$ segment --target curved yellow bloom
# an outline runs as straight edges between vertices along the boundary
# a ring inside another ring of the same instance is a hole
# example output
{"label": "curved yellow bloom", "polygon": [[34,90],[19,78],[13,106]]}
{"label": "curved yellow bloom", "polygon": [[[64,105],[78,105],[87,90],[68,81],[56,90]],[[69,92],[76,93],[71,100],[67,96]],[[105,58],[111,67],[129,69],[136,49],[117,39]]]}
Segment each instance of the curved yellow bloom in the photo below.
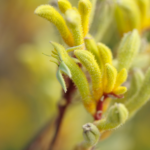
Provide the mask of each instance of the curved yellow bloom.
{"label": "curved yellow bloom", "polygon": [[118,28],[122,36],[125,32],[126,33],[133,30],[133,29],[137,29],[139,32],[141,34],[150,27],[150,1],[148,0],[121,0],[123,1],[118,1],[116,4],[115,12],[115,16]]}
{"label": "curved yellow bloom", "polygon": [[73,36],[72,35],[66,24],[65,20],[63,18],[52,6],[48,5],[43,5],[39,6],[35,11],[35,15],[36,14],[46,19],[51,22],[56,26],[60,33],[63,39],[69,46],[73,46],[74,44]]}
{"label": "curved yellow bloom", "polygon": [[125,68],[123,69],[119,72],[117,76],[115,85],[114,90],[116,88],[126,81],[127,77],[127,70]]}
{"label": "curved yellow bloom", "polygon": [[79,0],[78,7],[81,17],[82,23],[82,25],[84,36],[86,36],[89,30],[89,20],[91,13],[92,5],[90,1],[91,0]]}
{"label": "curved yellow bloom", "polygon": [[104,77],[105,75],[104,80],[105,80],[104,83],[104,92],[106,93],[110,93],[113,89],[115,85],[117,74],[117,70],[111,65],[107,63],[105,66],[105,72]]}
{"label": "curved yellow bloom", "polygon": [[113,90],[113,93],[116,95],[120,95],[124,94],[127,90],[127,88],[122,86],[115,88],[115,90]]}
{"label": "curved yellow bloom", "polygon": [[100,56],[98,48],[96,43],[93,37],[89,35],[88,36],[84,38],[84,41],[86,49],[91,52],[94,56],[99,66],[100,66]]}
{"label": "curved yellow bloom", "polygon": [[103,71],[106,63],[112,64],[112,54],[110,49],[105,45],[101,43],[98,43],[97,45],[99,52],[100,56],[99,60],[100,58],[100,62],[101,64],[100,65],[102,66],[100,66]]}
{"label": "curved yellow bloom", "polygon": [[146,29],[149,28],[150,28],[150,1],[148,0],[134,0],[136,1],[138,6],[140,10],[141,20],[141,31]]}
{"label": "curved yellow bloom", "polygon": [[67,23],[72,33],[74,40],[75,46],[77,46],[83,44],[83,34],[81,22],[81,18],[79,12],[77,10],[73,9],[68,9],[70,10],[67,10],[65,14]]}
{"label": "curved yellow bloom", "polygon": [[65,14],[65,13],[68,9],[72,9],[72,7],[71,3],[67,0],[58,0],[58,5],[61,12]]}
{"label": "curved yellow bloom", "polygon": [[121,0],[123,1],[118,1],[116,7],[115,13],[116,19],[117,24],[119,29],[122,34],[132,30],[135,29],[141,30],[140,29],[140,24],[141,18],[139,9],[134,0]]}
{"label": "curved yellow bloom", "polygon": [[76,50],[74,53],[75,55],[86,68],[88,71],[91,77],[92,81],[92,89],[94,98],[97,102],[100,99],[103,93],[102,84],[102,77],[101,72],[97,63],[94,57],[90,52],[83,50]]}

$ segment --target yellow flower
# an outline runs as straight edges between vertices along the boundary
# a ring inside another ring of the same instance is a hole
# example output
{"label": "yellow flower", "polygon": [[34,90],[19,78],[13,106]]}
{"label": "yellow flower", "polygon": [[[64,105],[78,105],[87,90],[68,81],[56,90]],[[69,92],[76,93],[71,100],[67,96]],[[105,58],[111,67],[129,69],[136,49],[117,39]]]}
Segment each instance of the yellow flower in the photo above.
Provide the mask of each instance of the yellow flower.
{"label": "yellow flower", "polygon": [[122,36],[123,34],[133,30],[133,29],[137,29],[141,35],[142,33],[142,32],[150,28],[150,1],[148,0],[121,0],[116,2],[115,12],[115,16],[118,28]]}
{"label": "yellow flower", "polygon": [[88,0],[79,0],[79,8],[72,7],[72,6],[68,0],[59,0],[58,3],[59,8],[62,13],[64,14],[64,19],[55,8],[49,5],[42,5],[38,7],[35,11],[35,14],[44,18],[53,23],[57,28],[59,32],[65,43],[69,46],[77,46],[83,44],[84,38],[88,33],[89,29],[89,21],[91,13],[91,9],[92,5],[90,1]]}
{"label": "yellow flower", "polygon": [[[116,69],[113,65],[113,56],[110,48],[102,43],[97,44],[92,36],[88,34],[89,28],[89,22],[91,14],[92,5],[89,0],[79,0],[78,9],[72,6],[68,0],[59,0],[58,5],[60,10],[64,15],[64,19],[51,5],[43,5],[38,7],[35,11],[36,14],[43,17],[51,22],[56,26],[65,42],[67,44],[70,46],[67,50],[61,45],[54,42],[51,42],[54,47],[51,57],[56,60],[50,60],[58,65],[58,70],[56,75],[58,80],[62,86],[64,91],[67,92],[66,84],[62,74],[67,75],[75,84],[79,91],[82,98],[83,103],[88,112],[92,114],[95,118],[97,120],[101,118],[102,105],[104,100],[109,97],[122,98],[124,94],[127,90],[126,86],[121,85],[126,81],[129,68],[139,49],[140,44],[140,39],[137,30],[134,30],[130,33],[126,34],[122,40],[118,53]],[[79,67],[78,63],[82,64],[86,69],[91,77],[91,81],[92,87],[90,87],[89,82],[81,68]],[[72,50],[75,58],[69,55]],[[139,21],[134,21],[134,26]],[[128,10],[130,8],[124,8]]]}
{"label": "yellow flower", "polygon": [[[58,0],[58,6],[64,17],[51,6],[49,5],[43,5],[38,7],[35,11],[36,14],[50,21],[57,27],[64,41],[69,47],[67,49],[63,46],[55,42],[51,42],[54,48],[51,55],[51,61],[55,63],[58,67],[56,76],[64,91],[65,95],[72,94],[69,89],[67,94],[67,88],[64,76],[68,76],[67,80],[72,81],[74,83],[78,90],[82,99],[82,102],[86,110],[92,115],[95,120],[94,124],[89,123],[83,126],[84,134],[83,132],[84,142],[80,145],[79,149],[83,147],[83,149],[90,149],[95,146],[99,139],[100,133],[106,130],[110,130],[118,128],[121,125],[147,102],[150,97],[150,68],[144,78],[138,73],[130,86],[128,93],[127,88],[124,83],[126,82],[129,70],[139,50],[141,41],[139,33],[141,33],[146,29],[150,27],[150,0],[124,0],[116,1],[115,13],[118,26],[121,34],[127,32],[122,39],[118,51],[117,57],[114,59],[111,49],[103,43],[96,43],[93,37],[88,34],[91,21],[90,16],[93,16],[92,4],[96,4],[96,0],[79,0],[78,9],[72,6],[68,0]],[[103,106],[106,99],[110,101],[116,98],[119,102],[119,98],[123,98],[126,91],[127,93],[125,99],[120,103],[110,103],[110,107]],[[107,113],[102,118],[104,107]],[[67,105],[70,104],[70,99],[66,99]]]}

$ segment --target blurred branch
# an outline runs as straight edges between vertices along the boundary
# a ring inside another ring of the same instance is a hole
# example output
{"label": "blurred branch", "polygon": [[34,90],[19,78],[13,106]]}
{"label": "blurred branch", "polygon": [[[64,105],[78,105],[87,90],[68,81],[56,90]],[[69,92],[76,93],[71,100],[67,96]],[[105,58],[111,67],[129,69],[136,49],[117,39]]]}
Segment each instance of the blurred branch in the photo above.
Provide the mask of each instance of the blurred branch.
{"label": "blurred branch", "polygon": [[43,144],[40,144],[44,141],[45,141],[47,133],[49,133],[49,130],[51,130],[51,128],[54,122],[54,118],[51,118],[53,119],[49,119],[51,120],[47,123],[46,124],[39,132],[31,141],[27,146],[25,146],[24,150],[35,150],[38,146],[39,148],[39,144],[40,146]]}

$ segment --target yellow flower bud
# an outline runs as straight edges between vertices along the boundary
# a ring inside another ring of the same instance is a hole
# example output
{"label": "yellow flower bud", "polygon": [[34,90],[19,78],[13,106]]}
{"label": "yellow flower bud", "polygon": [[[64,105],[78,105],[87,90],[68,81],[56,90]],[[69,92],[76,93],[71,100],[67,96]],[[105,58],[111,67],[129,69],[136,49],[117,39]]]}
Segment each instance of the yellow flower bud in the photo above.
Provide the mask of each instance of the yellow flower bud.
{"label": "yellow flower bud", "polygon": [[104,91],[105,93],[109,93],[112,92],[113,89],[115,85],[117,74],[117,70],[111,65],[107,63],[105,66],[105,70],[104,81]]}
{"label": "yellow flower bud", "polygon": [[124,94],[127,90],[127,88],[122,86],[118,87],[113,90],[113,92],[115,95],[120,95]]}
{"label": "yellow flower bud", "polygon": [[149,20],[150,14],[149,16],[150,5],[150,1],[148,0],[136,0],[137,3],[139,7],[142,21],[141,22],[141,30],[143,30],[143,29],[148,27],[150,24]]}
{"label": "yellow flower bud", "polygon": [[72,7],[71,3],[67,0],[58,0],[58,5],[61,12],[65,14],[65,13],[68,9],[72,9]]}
{"label": "yellow flower bud", "polygon": [[83,50],[76,50],[74,53],[75,55],[86,68],[88,71],[91,77],[92,81],[92,87],[93,95],[95,100],[99,100],[103,93],[102,84],[102,78],[100,70],[98,65],[94,57],[90,52]]}
{"label": "yellow flower bud", "polygon": [[80,14],[81,15],[82,25],[84,36],[86,36],[89,30],[89,20],[91,12],[92,6],[91,2],[89,1],[91,0],[79,0],[78,7]]}
{"label": "yellow flower bud", "polygon": [[75,45],[76,46],[83,44],[83,36],[81,22],[81,18],[79,12],[76,11],[78,10],[70,9],[68,10],[67,10],[65,14],[67,23],[72,33],[74,39]]}
{"label": "yellow flower bud", "polygon": [[105,45],[101,43],[98,43],[98,46],[97,44],[100,56],[101,69],[104,71],[105,64],[107,63],[112,64],[112,54],[110,49]]}
{"label": "yellow flower bud", "polygon": [[88,36],[84,38],[85,45],[87,50],[91,52],[94,56],[99,66],[100,66],[100,56],[98,48],[96,43],[93,38],[93,36],[92,38],[89,34]]}
{"label": "yellow flower bud", "polygon": [[116,88],[126,81],[127,77],[127,70],[125,68],[123,69],[118,73],[115,85],[115,86],[114,90]]}
{"label": "yellow flower bud", "polygon": [[60,33],[63,39],[69,46],[73,46],[74,45],[74,41],[71,33],[66,24],[64,19],[63,18],[52,6],[48,5],[43,5],[39,6],[35,11],[35,15],[36,14],[46,19],[51,22],[56,26]]}
{"label": "yellow flower bud", "polygon": [[[116,11],[115,16],[116,14],[116,19],[118,26],[123,26],[120,28],[123,28],[123,33],[130,31],[134,29],[138,29],[139,31],[140,27],[140,21],[141,21],[139,8],[138,7],[135,1],[133,0],[120,0],[122,1],[117,1]],[[127,21],[128,23],[128,24],[126,23]]]}

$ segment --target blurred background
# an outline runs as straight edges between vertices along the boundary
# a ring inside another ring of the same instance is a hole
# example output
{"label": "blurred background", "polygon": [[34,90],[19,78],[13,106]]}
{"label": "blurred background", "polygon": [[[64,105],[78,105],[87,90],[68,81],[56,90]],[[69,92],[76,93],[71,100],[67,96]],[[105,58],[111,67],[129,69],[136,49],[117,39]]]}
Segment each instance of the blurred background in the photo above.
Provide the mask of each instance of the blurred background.
{"label": "blurred background", "polygon": [[[54,119],[57,115],[57,104],[61,96],[61,88],[55,76],[57,67],[54,63],[49,62],[49,58],[43,55],[42,53],[50,54],[52,48],[49,42],[50,40],[58,42],[62,42],[58,33],[53,25],[34,14],[36,7],[42,4],[50,3],[55,6],[57,1],[39,0],[0,0],[0,150],[26,150],[30,149],[35,150],[46,150],[54,130],[52,125]],[[116,131],[107,139],[98,144],[97,149],[104,150],[150,150],[150,103],[147,103],[138,113],[134,118]],[[80,101],[69,107],[65,116],[59,136],[55,148],[57,150],[71,150],[77,142],[82,141],[82,125],[92,120],[91,118],[80,103]],[[97,39],[105,43],[115,50],[121,38],[113,19],[109,24],[112,28],[108,28],[106,33],[101,33],[105,36],[100,35]],[[95,20],[91,29],[91,33],[95,34],[99,25],[99,24],[103,17],[100,17],[101,7],[98,2],[95,18]],[[70,0],[72,4],[77,5],[77,0]],[[41,133],[45,136],[40,138],[38,138]],[[38,146],[34,147],[35,140]]]}

